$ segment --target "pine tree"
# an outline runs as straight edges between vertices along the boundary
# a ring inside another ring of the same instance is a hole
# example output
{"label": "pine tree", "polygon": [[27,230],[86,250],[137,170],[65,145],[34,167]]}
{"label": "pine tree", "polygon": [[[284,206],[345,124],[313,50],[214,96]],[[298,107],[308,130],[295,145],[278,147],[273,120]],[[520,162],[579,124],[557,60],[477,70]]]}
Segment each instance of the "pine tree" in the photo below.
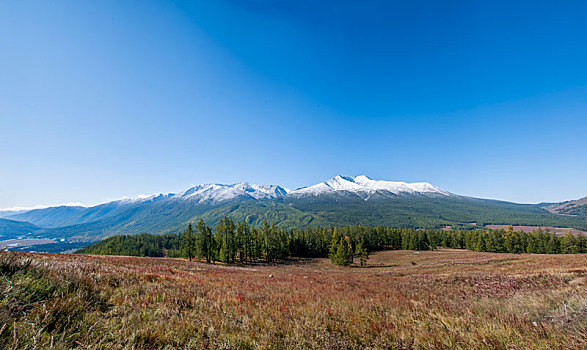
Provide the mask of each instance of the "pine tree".
{"label": "pine tree", "polygon": [[266,261],[270,262],[273,261],[273,244],[271,234],[271,229],[267,221],[265,220],[264,219],[260,232],[262,240],[262,246]]}
{"label": "pine tree", "polygon": [[587,236],[586,236],[582,234],[577,237],[577,244],[579,248],[580,251],[578,252],[583,253],[587,253]]}
{"label": "pine tree", "polygon": [[477,239],[475,247],[475,251],[483,251],[485,250],[485,246],[484,244],[485,240],[483,238],[483,234],[479,234],[477,237]]}
{"label": "pine tree", "polygon": [[220,220],[216,228],[217,243],[219,251],[219,257],[221,261],[229,263],[234,263],[236,253],[235,238],[235,226],[233,221],[226,216]]}
{"label": "pine tree", "polygon": [[200,219],[196,227],[199,233],[198,235],[197,248],[197,255],[203,258],[205,258],[207,263],[211,263],[213,260],[214,240],[212,234],[212,229],[206,225],[202,219]]}
{"label": "pine tree", "polygon": [[234,263],[236,259],[236,254],[238,249],[237,242],[236,238],[235,225],[232,219],[225,217],[225,232],[227,237],[228,249],[228,258],[227,262]]}
{"label": "pine tree", "polygon": [[[196,249],[196,238],[194,233],[193,228],[191,223],[189,223],[187,229],[183,232],[181,241],[182,246],[182,250],[185,256],[191,261],[195,257]],[[144,251],[140,256],[149,256]]]}
{"label": "pine tree", "polygon": [[336,252],[332,260],[336,265],[343,266],[350,266],[351,262],[352,249],[350,249],[348,241],[345,238],[341,237],[337,245]]}
{"label": "pine tree", "polygon": [[355,255],[359,258],[360,264],[361,267],[366,266],[366,262],[368,258],[368,253],[367,249],[363,246],[363,242],[361,239],[357,244],[355,248]]}
{"label": "pine tree", "polygon": [[239,221],[237,221],[236,226],[236,234],[235,238],[236,242],[236,250],[240,261],[245,263],[248,262],[248,258],[249,240],[247,226],[246,222],[242,223]]}
{"label": "pine tree", "polygon": [[562,253],[567,254],[575,254],[580,253],[580,249],[574,236],[569,229],[569,232],[562,238],[561,245],[561,249]]}
{"label": "pine tree", "polygon": [[253,228],[252,231],[253,242],[252,245],[252,250],[253,254],[251,255],[254,263],[259,260],[260,260],[264,248],[263,247],[263,238],[261,232],[258,228]]}
{"label": "pine tree", "polygon": [[526,247],[526,253],[528,253],[533,254],[538,253],[538,248],[537,239],[538,238],[533,235],[529,235],[528,238],[528,243]]}
{"label": "pine tree", "polygon": [[328,255],[332,262],[334,262],[334,258],[336,254],[338,245],[337,233],[337,229],[335,227],[332,233],[329,248],[329,255]]}
{"label": "pine tree", "polygon": [[558,237],[556,237],[554,233],[549,235],[550,236],[546,244],[546,248],[545,249],[547,254],[558,254],[560,251],[560,246]]}

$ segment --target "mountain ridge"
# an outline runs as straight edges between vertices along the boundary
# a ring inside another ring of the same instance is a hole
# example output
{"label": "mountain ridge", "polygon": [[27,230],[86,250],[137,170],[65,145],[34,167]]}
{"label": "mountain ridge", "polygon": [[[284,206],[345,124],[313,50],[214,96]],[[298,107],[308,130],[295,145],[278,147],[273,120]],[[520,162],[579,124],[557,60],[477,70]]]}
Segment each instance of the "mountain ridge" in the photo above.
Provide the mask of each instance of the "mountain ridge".
{"label": "mountain ridge", "polygon": [[[426,182],[411,183],[374,180],[364,175],[354,176],[343,176],[339,175],[317,184],[292,190],[276,185],[259,185],[242,182],[229,185],[213,183],[193,186],[178,193],[163,193],[117,200],[90,207],[53,207],[16,214],[16,218],[30,223],[31,234],[39,236],[90,239],[102,238],[117,234],[158,233],[177,232],[190,222],[195,222],[201,218],[213,225],[225,215],[252,224],[259,224],[264,220],[275,223],[282,227],[302,227],[308,225],[322,225],[341,226],[354,224],[441,228],[445,226],[473,228],[473,224],[501,224],[570,227],[587,230],[587,215],[574,217],[550,212],[540,205],[523,204],[461,196],[446,191]],[[18,227],[6,224],[16,233],[22,234],[24,226]]]}
{"label": "mountain ridge", "polygon": [[365,175],[353,176],[344,176],[338,175],[328,180],[315,185],[298,189],[291,192],[287,195],[294,196],[302,196],[306,195],[313,196],[342,191],[353,193],[363,199],[368,200],[371,194],[379,191],[386,192],[396,195],[407,194],[419,194],[423,195],[434,194],[450,196],[450,193],[426,182],[416,183],[396,182],[380,180],[373,180]]}

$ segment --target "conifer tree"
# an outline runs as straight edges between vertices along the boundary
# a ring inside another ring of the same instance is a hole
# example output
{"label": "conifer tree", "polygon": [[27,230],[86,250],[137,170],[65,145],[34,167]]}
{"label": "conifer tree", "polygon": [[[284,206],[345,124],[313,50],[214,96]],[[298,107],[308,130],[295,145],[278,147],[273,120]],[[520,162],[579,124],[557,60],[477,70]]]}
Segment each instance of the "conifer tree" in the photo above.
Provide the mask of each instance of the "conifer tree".
{"label": "conifer tree", "polygon": [[337,250],[338,246],[337,228],[334,228],[332,233],[329,247],[329,258],[330,258],[333,263],[334,261]]}
{"label": "conifer tree", "polygon": [[559,239],[553,234],[548,235],[550,236],[546,244],[546,248],[545,249],[547,254],[557,254],[560,252]]}
{"label": "conifer tree", "polygon": [[216,228],[217,241],[219,252],[219,257],[221,261],[230,263],[234,263],[236,254],[235,235],[235,225],[231,218],[225,217],[220,220]]}
{"label": "conifer tree", "polygon": [[[194,257],[196,252],[196,239],[191,222],[188,226],[182,235],[182,250],[184,254],[191,262]],[[147,254],[140,254],[144,256]]]}
{"label": "conifer tree", "polygon": [[211,263],[213,261],[214,241],[212,234],[212,229],[206,225],[202,219],[200,219],[196,227],[199,233],[198,235],[197,248],[197,255],[203,258],[205,258],[207,263]]}
{"label": "conifer tree", "polygon": [[357,244],[355,248],[355,255],[359,258],[360,264],[361,267],[366,266],[366,262],[368,258],[368,253],[367,249],[363,246],[363,242],[361,239]]}
{"label": "conifer tree", "polygon": [[577,237],[577,244],[579,249],[579,253],[587,253],[587,236],[586,236],[583,234],[582,234]]}
{"label": "conifer tree", "polygon": [[580,253],[580,250],[576,240],[573,234],[570,231],[562,238],[561,243],[561,249],[562,253],[567,254],[573,254]]}
{"label": "conifer tree", "polygon": [[343,266],[350,266],[351,262],[352,249],[350,249],[348,241],[345,238],[341,237],[337,245],[336,252],[332,260],[336,265]]}

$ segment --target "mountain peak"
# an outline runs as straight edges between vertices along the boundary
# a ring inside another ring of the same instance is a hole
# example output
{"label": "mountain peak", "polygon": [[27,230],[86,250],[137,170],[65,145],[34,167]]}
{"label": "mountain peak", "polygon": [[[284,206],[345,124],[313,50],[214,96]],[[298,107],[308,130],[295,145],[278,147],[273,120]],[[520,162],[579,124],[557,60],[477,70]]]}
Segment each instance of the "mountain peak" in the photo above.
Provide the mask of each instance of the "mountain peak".
{"label": "mountain peak", "polygon": [[291,192],[292,196],[317,196],[322,194],[335,193],[339,192],[355,194],[364,199],[369,199],[374,193],[379,193],[397,196],[398,195],[439,195],[448,196],[451,194],[427,182],[416,183],[396,182],[380,180],[374,180],[365,175],[353,176],[349,176],[337,175],[327,181]]}
{"label": "mountain peak", "polygon": [[176,198],[197,200],[199,202],[207,201],[216,202],[221,202],[240,197],[256,199],[268,199],[282,196],[288,194],[289,190],[280,186],[274,185],[261,185],[251,184],[247,182],[241,182],[229,185],[223,184],[208,184],[198,185],[180,193],[175,196]]}

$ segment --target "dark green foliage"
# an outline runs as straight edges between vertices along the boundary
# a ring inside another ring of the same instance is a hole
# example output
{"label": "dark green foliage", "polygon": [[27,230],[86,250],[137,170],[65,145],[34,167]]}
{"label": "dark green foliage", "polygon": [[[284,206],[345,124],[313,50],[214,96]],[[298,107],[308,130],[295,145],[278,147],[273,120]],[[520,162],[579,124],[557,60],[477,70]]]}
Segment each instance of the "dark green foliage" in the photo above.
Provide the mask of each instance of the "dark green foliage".
{"label": "dark green foliage", "polygon": [[355,225],[359,224],[417,228],[423,227],[432,228],[440,228],[447,225],[457,228],[470,228],[469,223],[474,222],[478,225],[499,224],[539,226],[549,226],[583,228],[587,229],[587,220],[583,217],[576,217],[556,215],[547,211],[539,205],[528,205],[499,201],[455,196],[453,197],[405,197],[372,199],[368,201],[358,198],[342,198],[338,200],[332,198],[302,199],[279,199],[275,202],[282,201],[298,211],[311,215],[322,222],[334,226]]}
{"label": "dark green foliage", "polygon": [[311,227],[307,226],[303,229],[284,229],[264,221],[261,227],[251,227],[247,224],[224,217],[214,231],[201,220],[197,224],[195,233],[191,225],[180,235],[169,234],[160,236],[144,234],[135,236],[115,236],[78,251],[83,254],[129,255],[154,257],[165,256],[192,258],[196,257],[210,263],[216,261],[231,263],[245,263],[261,261],[278,261],[290,256],[299,257],[328,257],[336,264],[347,266],[353,262],[353,257],[357,256],[363,266],[366,261],[369,251],[399,249],[422,251],[435,249],[439,247],[466,249],[477,251],[505,253],[587,253],[587,238],[583,236],[576,237],[569,233],[563,237],[559,237],[548,231],[517,232],[510,226],[505,230],[479,230],[469,231],[455,230],[451,231],[424,229],[398,228],[379,226]]}
{"label": "dark green foliage", "polygon": [[191,222],[185,231],[181,234],[180,239],[181,245],[181,249],[183,256],[185,256],[191,261],[195,256],[197,250],[196,237],[196,233],[195,235]]}
{"label": "dark green foliage", "polygon": [[184,256],[180,249],[181,236],[177,234],[162,235],[158,236],[148,234],[115,236],[104,240],[85,248],[80,249],[75,253],[84,254],[111,255],[136,256],[148,256],[153,257],[174,256]]}
{"label": "dark green foliage", "polygon": [[206,225],[201,218],[196,226],[198,233],[196,237],[196,247],[197,245],[196,254],[197,256],[205,259],[209,264],[213,261],[215,245],[213,236],[212,229]]}
{"label": "dark green foliage", "polygon": [[226,216],[255,227],[260,227],[265,220],[270,223],[274,223],[280,228],[295,228],[355,225],[388,226],[416,228],[439,228],[449,225],[456,229],[473,229],[472,222],[480,226],[487,224],[500,224],[567,227],[587,230],[587,218],[583,216],[569,216],[552,214],[539,205],[527,205],[455,196],[449,197],[399,197],[373,198],[368,201],[355,197],[325,198],[278,198],[270,200],[239,200],[227,203],[198,203],[156,200],[134,205],[108,203],[92,209],[92,214],[87,217],[76,217],[70,226],[55,228],[22,227],[14,231],[24,233],[30,230],[36,237],[65,237],[83,240],[93,240],[119,234],[136,234],[147,232],[158,234],[174,233],[184,229],[189,222],[196,222],[201,218],[213,227]]}
{"label": "dark green foliage", "polygon": [[579,245],[579,241],[575,236],[570,233],[567,233],[562,239],[560,244],[561,248],[561,252],[565,254],[572,254],[581,253],[581,248]]}
{"label": "dark green foliage", "polygon": [[354,255],[359,259],[360,265],[361,267],[366,266],[366,264],[368,257],[368,251],[364,248],[363,244],[364,245],[362,241],[359,241],[356,246],[355,249],[355,253]]}
{"label": "dark green foliage", "polygon": [[236,259],[236,253],[237,249],[236,242],[236,234],[235,230],[236,228],[234,223],[230,218],[224,217],[219,223],[216,227],[216,236],[217,255],[219,256],[219,260],[225,262],[234,263]]}
{"label": "dark green foliage", "polygon": [[335,253],[331,257],[331,261],[335,264],[341,266],[349,266],[352,262],[353,254],[353,250],[351,246],[350,239],[349,237],[341,237],[336,245]]}

